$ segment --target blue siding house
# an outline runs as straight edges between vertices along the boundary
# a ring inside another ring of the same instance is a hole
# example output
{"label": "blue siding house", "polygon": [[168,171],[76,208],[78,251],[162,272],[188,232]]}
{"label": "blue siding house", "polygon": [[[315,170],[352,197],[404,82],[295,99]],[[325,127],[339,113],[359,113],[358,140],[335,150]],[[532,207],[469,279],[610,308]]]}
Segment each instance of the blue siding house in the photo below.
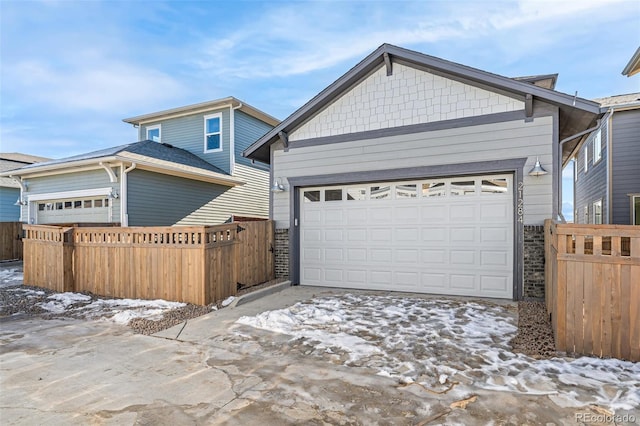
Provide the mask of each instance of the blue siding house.
{"label": "blue siding house", "polygon": [[[16,179],[6,176],[0,177],[0,222],[15,222],[20,220],[20,194],[22,182],[18,179]],[[0,172],[8,172],[36,162],[48,161],[48,158],[41,157],[18,153],[0,153]]]}
{"label": "blue siding house", "polygon": [[241,152],[279,123],[277,119],[233,97],[132,117],[124,120],[136,127],[138,142],[122,145],[72,157],[26,166],[11,172],[12,176],[27,184],[19,196],[23,204],[20,217],[23,222],[40,224],[63,223],[115,223],[124,226],[155,226],[217,224],[232,221],[237,217],[268,218],[269,198],[269,166],[242,158]]}
{"label": "blue siding house", "polygon": [[603,116],[599,127],[590,134],[576,149],[572,157],[575,161],[574,170],[574,222],[585,224],[613,224],[640,225],[640,92],[595,100],[601,104]]}

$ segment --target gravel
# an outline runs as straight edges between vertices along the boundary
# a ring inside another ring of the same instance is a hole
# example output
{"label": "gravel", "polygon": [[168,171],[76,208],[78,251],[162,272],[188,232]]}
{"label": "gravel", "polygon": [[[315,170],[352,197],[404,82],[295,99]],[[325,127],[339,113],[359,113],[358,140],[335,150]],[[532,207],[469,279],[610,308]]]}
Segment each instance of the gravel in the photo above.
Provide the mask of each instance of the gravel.
{"label": "gravel", "polygon": [[522,353],[537,359],[547,359],[559,355],[555,349],[552,327],[546,309],[544,302],[538,301],[520,301],[518,304],[518,330],[517,334],[510,342],[514,352]]}

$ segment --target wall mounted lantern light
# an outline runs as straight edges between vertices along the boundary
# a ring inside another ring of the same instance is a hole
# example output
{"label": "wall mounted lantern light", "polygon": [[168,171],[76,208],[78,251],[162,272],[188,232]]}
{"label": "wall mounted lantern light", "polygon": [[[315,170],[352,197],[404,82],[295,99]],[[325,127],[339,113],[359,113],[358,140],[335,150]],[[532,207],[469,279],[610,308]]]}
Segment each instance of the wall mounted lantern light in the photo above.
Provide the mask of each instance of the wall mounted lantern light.
{"label": "wall mounted lantern light", "polygon": [[280,180],[280,178],[278,178],[274,183],[271,189],[272,192],[283,192],[285,191],[285,187],[284,186]]}
{"label": "wall mounted lantern light", "polygon": [[536,177],[548,174],[548,173],[541,165],[539,161],[539,159],[537,156],[535,166],[527,173],[531,176],[535,176]]}

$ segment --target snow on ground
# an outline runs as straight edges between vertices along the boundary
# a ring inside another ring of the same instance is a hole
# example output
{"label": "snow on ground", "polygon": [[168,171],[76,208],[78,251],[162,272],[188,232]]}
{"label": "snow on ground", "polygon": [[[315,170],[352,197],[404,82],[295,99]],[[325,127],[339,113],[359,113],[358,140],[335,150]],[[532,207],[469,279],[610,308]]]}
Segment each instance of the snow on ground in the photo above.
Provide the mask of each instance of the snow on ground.
{"label": "snow on ground", "polygon": [[122,299],[102,299],[92,300],[90,296],[77,293],[65,292],[67,293],[57,293],[48,297],[49,301],[38,305],[49,312],[60,314],[64,312],[78,314],[90,319],[102,319],[111,321],[122,324],[127,324],[131,319],[138,318],[144,318],[152,320],[160,319],[166,311],[185,306],[185,303],[173,302],[162,300]]}
{"label": "snow on ground", "polygon": [[0,269],[0,288],[2,288],[14,286],[21,285],[23,281],[23,273],[17,269],[12,268],[10,269]]}
{"label": "snow on ground", "polygon": [[[165,312],[185,306],[185,303],[173,302],[162,300],[118,299],[102,299],[79,293],[67,292],[51,294],[44,300],[35,305],[52,314],[65,316],[82,317],[97,320],[104,320],[124,324],[135,318],[144,318],[152,320],[160,319]],[[22,286],[23,273],[16,269],[0,269],[0,288],[8,292],[14,292],[18,297],[27,299],[44,298],[45,292]]]}
{"label": "snow on ground", "polygon": [[632,410],[640,405],[640,364],[613,359],[606,360],[588,357],[539,360],[511,352],[509,342],[517,331],[515,310],[509,307],[481,302],[426,299],[415,297],[360,295],[347,294],[343,296],[325,297],[299,303],[289,308],[266,312],[250,317],[241,317],[237,323],[292,336],[292,341],[300,339],[314,354],[339,359],[346,365],[372,368],[381,375],[395,378],[406,383],[416,382],[434,389],[443,388],[445,384],[457,381],[485,389],[547,396],[557,404],[564,407],[582,407],[594,404],[608,407],[613,410]]}

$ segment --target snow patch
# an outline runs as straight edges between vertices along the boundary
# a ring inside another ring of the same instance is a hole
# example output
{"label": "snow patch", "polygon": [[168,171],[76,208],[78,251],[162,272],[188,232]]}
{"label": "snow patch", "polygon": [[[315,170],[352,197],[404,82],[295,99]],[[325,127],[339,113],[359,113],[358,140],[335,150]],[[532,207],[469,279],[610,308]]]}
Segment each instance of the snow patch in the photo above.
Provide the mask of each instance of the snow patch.
{"label": "snow patch", "polygon": [[449,381],[456,381],[456,377],[478,388],[534,395],[546,395],[559,406],[584,407],[592,404],[607,406],[612,410],[630,410],[640,406],[640,364],[613,359],[581,358],[556,358],[549,360],[538,360],[512,352],[509,343],[517,331],[515,311],[505,306],[464,301],[427,299],[394,296],[348,295],[325,297],[298,303],[286,309],[264,312],[258,315],[241,317],[236,323],[291,336],[291,341],[301,342],[311,348],[314,355],[337,357],[342,351],[344,364],[372,368],[381,376],[393,378],[404,383],[417,382],[428,387],[442,386]]}

